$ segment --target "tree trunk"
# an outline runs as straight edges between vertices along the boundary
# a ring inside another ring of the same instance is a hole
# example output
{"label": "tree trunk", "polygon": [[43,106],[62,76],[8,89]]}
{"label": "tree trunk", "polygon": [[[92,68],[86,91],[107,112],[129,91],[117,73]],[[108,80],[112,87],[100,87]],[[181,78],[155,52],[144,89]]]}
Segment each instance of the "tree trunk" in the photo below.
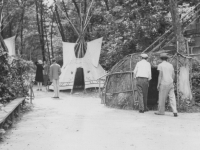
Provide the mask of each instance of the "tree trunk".
{"label": "tree trunk", "polygon": [[53,26],[54,18],[54,14],[53,16],[51,26],[50,36],[51,42],[51,50],[52,58],[54,58],[53,44]]}
{"label": "tree trunk", "polygon": [[[46,43],[48,55],[49,63],[51,61],[50,58],[51,58],[50,55],[50,51],[48,39],[47,31],[47,27],[45,25],[44,29],[45,33]],[[44,24],[46,22],[44,17]]]}
{"label": "tree trunk", "polygon": [[[44,40],[44,34],[43,27],[44,29],[43,24],[43,3],[42,5],[43,0],[40,0],[40,13],[39,11],[39,7],[38,2],[39,1],[35,0],[36,10],[36,18],[37,22],[38,30],[40,41],[40,45],[42,53],[43,61],[47,60],[45,58],[45,48],[44,43],[45,45]],[[39,20],[39,15],[37,14],[40,14],[40,18]]]}
{"label": "tree trunk", "polygon": [[[176,35],[177,47],[177,51],[182,54],[187,55],[187,47],[184,36],[183,37],[182,31],[182,27],[181,20],[180,16],[178,12],[177,1],[175,0],[170,0],[170,11],[171,13],[173,26],[175,35]],[[179,88],[179,84],[181,81],[179,80],[180,70],[181,65],[180,64],[179,62],[180,60],[178,55],[177,60],[178,58],[177,63],[177,100],[178,108],[185,108],[185,105],[184,100],[180,95]],[[185,63],[185,65],[189,66],[190,61],[184,60],[185,61],[181,63]]]}
{"label": "tree trunk", "polygon": [[44,34],[44,28],[43,21],[44,23],[43,16],[44,11],[43,4],[43,0],[40,0],[40,19],[41,33],[41,48],[43,57],[43,61],[46,61],[45,54],[45,49]]}
{"label": "tree trunk", "polygon": [[179,14],[178,12],[177,5],[177,1],[175,0],[170,0],[170,10],[172,18],[172,22],[174,30],[175,36],[176,34],[176,39],[178,42],[178,52],[181,53],[185,53],[186,55],[187,51],[186,45],[184,37],[182,33],[181,20],[179,19],[181,19]]}
{"label": "tree trunk", "polygon": [[20,34],[21,38],[20,36],[21,40],[21,56],[23,53],[24,48],[24,44],[23,41],[24,43],[23,39],[24,37],[23,36],[24,22],[25,6],[23,4],[23,7],[21,17],[21,27]]}
{"label": "tree trunk", "polygon": [[2,36],[2,34],[1,30],[3,26],[2,23],[3,15],[2,14],[4,5],[4,1],[2,0],[0,3],[0,42],[2,47],[5,52],[8,52],[8,49],[6,45]]}
{"label": "tree trunk", "polygon": [[66,41],[65,34],[64,33],[64,29],[61,23],[60,17],[58,11],[58,7],[59,6],[55,5],[55,18],[58,25],[59,29],[62,39],[62,41]]}
{"label": "tree trunk", "polygon": [[15,39],[16,38],[20,35],[20,48],[18,52],[19,56],[21,54],[23,54],[24,48],[24,42],[23,40],[24,36],[23,38],[24,23],[24,17],[26,4],[27,0],[21,1],[21,2],[20,4],[19,0],[15,0],[20,8],[21,8],[22,12],[21,10],[21,15],[20,20],[16,31],[16,35]]}

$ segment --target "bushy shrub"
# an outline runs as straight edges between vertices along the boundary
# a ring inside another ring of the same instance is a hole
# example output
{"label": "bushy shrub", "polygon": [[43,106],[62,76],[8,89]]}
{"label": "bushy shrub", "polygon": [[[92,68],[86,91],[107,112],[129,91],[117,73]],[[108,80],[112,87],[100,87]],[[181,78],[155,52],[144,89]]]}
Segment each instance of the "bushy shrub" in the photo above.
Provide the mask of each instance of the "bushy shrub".
{"label": "bushy shrub", "polygon": [[8,57],[7,53],[1,53],[0,56],[0,103],[1,103],[5,104],[14,99],[17,97],[24,97],[28,95],[29,84],[28,86],[27,81],[28,80],[29,80],[30,73],[32,69],[33,64],[31,62],[24,60],[19,57]]}

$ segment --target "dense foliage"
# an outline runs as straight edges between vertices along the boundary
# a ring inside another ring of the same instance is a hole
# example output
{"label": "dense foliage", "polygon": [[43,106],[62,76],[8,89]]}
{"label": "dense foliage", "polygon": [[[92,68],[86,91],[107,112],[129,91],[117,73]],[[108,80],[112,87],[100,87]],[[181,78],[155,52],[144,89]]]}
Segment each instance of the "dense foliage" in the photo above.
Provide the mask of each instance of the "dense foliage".
{"label": "dense foliage", "polygon": [[[85,39],[89,41],[103,36],[102,54],[101,52],[100,62],[103,67],[107,70],[111,69],[113,65],[126,55],[144,50],[148,46],[167,30],[171,24],[169,9],[169,0],[161,1],[153,0],[149,1],[121,0],[104,0],[100,1],[94,1],[91,13],[92,17],[86,30]],[[4,23],[5,25],[2,35],[5,38],[13,36],[17,34],[16,43],[16,48],[22,55],[24,59],[35,61],[39,59],[48,59],[55,57],[62,61],[62,41],[69,42],[76,42],[78,37],[66,17],[66,13],[78,31],[80,28],[79,10],[81,10],[82,14],[86,14],[89,6],[92,0],[57,0],[50,3],[46,0],[27,0],[21,1],[17,0],[4,6],[4,14],[9,14],[9,19],[5,19]],[[183,0],[179,2],[181,7],[184,1],[190,5],[196,4],[196,0],[192,1]],[[9,3],[12,0],[8,0]]]}
{"label": "dense foliage", "polygon": [[28,90],[29,88],[27,84],[26,84],[31,70],[31,63],[20,58],[11,58],[7,56],[7,53],[2,53],[2,51],[1,50],[0,57],[0,68],[1,72],[0,79],[0,103],[2,103],[4,104],[17,97],[24,97],[28,95]]}
{"label": "dense foliage", "polygon": [[149,3],[144,2],[140,3],[136,1],[113,1],[109,11],[104,11],[104,14],[102,14],[102,10],[99,10],[99,16],[104,16],[103,20],[103,24],[99,22],[96,23],[95,30],[104,37],[105,42],[102,48],[103,52],[102,53],[101,63],[106,69],[110,69],[113,65],[126,55],[132,53],[138,52],[144,50],[148,46],[159,36],[165,32],[169,25],[168,18],[167,20],[166,16],[168,12],[167,9],[167,5],[161,2]]}

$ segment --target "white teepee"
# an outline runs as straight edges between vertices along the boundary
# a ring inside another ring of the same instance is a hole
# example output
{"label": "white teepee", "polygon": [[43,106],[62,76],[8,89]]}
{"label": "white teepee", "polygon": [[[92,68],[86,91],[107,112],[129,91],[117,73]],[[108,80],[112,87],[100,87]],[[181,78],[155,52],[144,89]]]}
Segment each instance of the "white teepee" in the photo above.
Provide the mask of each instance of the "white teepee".
{"label": "white teepee", "polygon": [[[62,73],[61,73],[59,82],[60,86],[60,90],[73,89],[75,81],[75,76],[77,77],[84,78],[84,87],[85,89],[93,87],[99,87],[99,82],[97,79],[102,76],[106,73],[105,71],[99,63],[99,60],[102,42],[102,38],[101,38],[88,42],[87,43],[87,50],[83,58],[76,58],[74,49],[76,44],[77,43],[73,43],[63,42],[63,62]],[[83,74],[77,75],[78,71],[77,72],[78,68],[82,68],[83,70]],[[102,82],[101,81],[100,87],[102,87],[104,83]],[[53,86],[49,86],[51,87],[49,88],[53,90]]]}
{"label": "white teepee", "polygon": [[[100,86],[99,83],[97,79],[101,77],[106,73],[105,71],[99,63],[100,51],[101,53],[102,38],[97,39],[89,42],[85,42],[85,35],[87,31],[86,29],[89,23],[92,16],[91,13],[91,8],[93,4],[94,0],[92,0],[89,7],[87,12],[84,18],[81,9],[81,2],[80,5],[80,13],[79,11],[80,19],[80,29],[78,30],[73,24],[68,15],[66,15],[67,19],[71,25],[78,37],[76,43],[73,43],[63,42],[63,66],[61,70],[62,71],[59,82],[60,82],[60,90],[73,89],[76,84],[80,85],[80,82],[84,84],[84,89],[90,88],[93,87],[102,87],[104,83],[102,81]],[[49,88],[53,90],[52,84]],[[60,8],[59,5],[56,4],[57,7]]]}

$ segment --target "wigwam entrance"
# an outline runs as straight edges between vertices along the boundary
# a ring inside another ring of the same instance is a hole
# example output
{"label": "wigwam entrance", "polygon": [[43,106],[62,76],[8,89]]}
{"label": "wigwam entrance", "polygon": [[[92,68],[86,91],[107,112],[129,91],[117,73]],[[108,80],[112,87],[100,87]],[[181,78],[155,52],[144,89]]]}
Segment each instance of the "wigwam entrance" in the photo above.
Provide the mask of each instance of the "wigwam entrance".
{"label": "wigwam entrance", "polygon": [[159,73],[157,69],[158,68],[152,68],[151,70],[152,74],[152,78],[149,83],[148,96],[147,104],[149,108],[151,108],[155,106],[156,104],[157,106],[158,97],[158,93],[159,93],[157,89],[158,77]]}
{"label": "wigwam entrance", "polygon": [[77,68],[74,81],[74,88],[72,89],[81,89],[81,90],[85,88],[84,73],[84,72],[83,68]]}

